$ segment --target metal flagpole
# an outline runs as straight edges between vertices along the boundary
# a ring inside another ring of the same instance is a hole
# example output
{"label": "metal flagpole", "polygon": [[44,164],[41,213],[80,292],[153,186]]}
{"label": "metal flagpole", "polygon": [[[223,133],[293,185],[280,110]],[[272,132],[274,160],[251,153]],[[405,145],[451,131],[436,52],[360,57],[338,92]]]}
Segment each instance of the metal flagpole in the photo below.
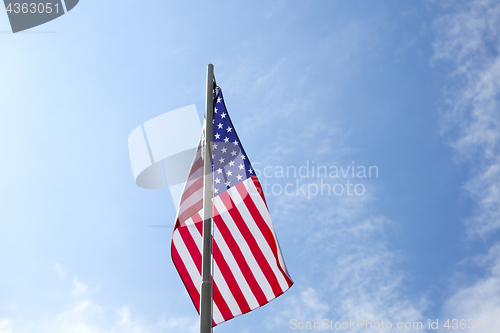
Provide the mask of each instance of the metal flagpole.
{"label": "metal flagpole", "polygon": [[212,155],[211,151],[213,111],[213,92],[214,88],[213,73],[213,64],[207,66],[206,104],[205,119],[206,123],[205,130],[205,148],[204,171],[203,214],[203,237],[202,270],[201,296],[200,307],[200,333],[208,333],[212,332],[212,297],[211,274],[211,230],[212,218],[211,214],[212,196]]}

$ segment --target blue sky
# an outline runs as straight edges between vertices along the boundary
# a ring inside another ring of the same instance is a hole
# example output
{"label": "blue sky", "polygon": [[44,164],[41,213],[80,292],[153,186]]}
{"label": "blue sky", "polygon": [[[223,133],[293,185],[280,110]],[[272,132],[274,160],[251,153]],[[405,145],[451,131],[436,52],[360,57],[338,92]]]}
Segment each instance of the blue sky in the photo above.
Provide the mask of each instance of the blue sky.
{"label": "blue sky", "polygon": [[167,190],[145,190],[135,186],[128,154],[127,137],[134,128],[162,113],[194,103],[203,116],[206,65],[212,62],[231,118],[248,155],[256,169],[316,165],[329,167],[377,166],[378,178],[260,177],[277,190],[290,184],[312,189],[321,184],[363,184],[364,195],[269,194],[267,200],[282,251],[295,285],[284,295],[261,308],[216,327],[216,332],[292,331],[289,321],[354,320],[405,322],[454,319],[496,319],[500,331],[500,74],[500,7],[497,1],[386,1],[166,2],[82,1],[71,12],[51,22],[22,33],[11,34],[7,14],[0,15],[1,62],[0,117],[0,333],[37,332],[126,332],[198,332],[197,314],[170,259],[171,228],[154,228],[150,225],[172,225],[176,213]]}

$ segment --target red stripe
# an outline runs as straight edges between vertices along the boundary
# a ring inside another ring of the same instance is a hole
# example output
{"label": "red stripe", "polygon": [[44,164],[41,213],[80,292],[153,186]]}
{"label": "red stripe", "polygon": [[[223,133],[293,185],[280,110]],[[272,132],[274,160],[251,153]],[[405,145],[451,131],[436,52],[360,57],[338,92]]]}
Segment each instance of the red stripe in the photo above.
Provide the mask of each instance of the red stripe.
{"label": "red stripe", "polygon": [[[287,282],[289,287],[293,284],[287,273],[285,271],[283,266],[282,268],[278,258],[278,252],[279,250],[276,243],[277,241],[273,232],[263,218],[250,195],[248,195],[248,191],[243,183],[238,183],[235,187],[238,191],[251,215],[252,215],[256,224],[267,241],[275,257],[276,262],[279,269],[281,271]],[[256,176],[253,176],[254,185],[259,185],[260,190],[260,184],[256,178]]]}
{"label": "red stripe", "polygon": [[[277,261],[278,267],[282,273],[288,285],[288,289],[289,288],[293,285],[293,282],[290,277],[286,268],[287,267],[282,267],[278,259]],[[279,248],[279,242],[277,238],[276,237],[276,242]],[[284,259],[282,255],[282,260],[284,264]],[[280,252],[281,254],[281,250],[279,250]]]}
{"label": "red stripe", "polygon": [[182,241],[185,245],[187,249],[201,276],[202,260],[202,255],[200,251],[188,229],[192,227],[182,226],[176,230],[180,234]]}
{"label": "red stripe", "polygon": [[214,259],[218,266],[221,273],[227,284],[241,311],[245,313],[251,310],[249,305],[238,284],[234,276],[222,254],[216,242],[213,242],[213,247]]}
{"label": "red stripe", "polygon": [[260,183],[256,175],[255,175],[251,177],[251,178],[255,186],[263,201],[267,209],[267,204],[264,195],[264,191],[263,191]]}
{"label": "red stripe", "polygon": [[276,259],[277,259],[277,252],[278,250],[275,241],[274,234],[266,222],[262,217],[260,212],[253,201],[250,195],[248,195],[248,191],[243,183],[238,183],[235,187],[238,192],[243,199],[243,201],[254,220],[256,224],[267,241]]}
{"label": "red stripe", "polygon": [[199,234],[202,235],[203,225],[203,221],[199,212],[195,214],[190,218],[193,220],[193,221],[197,230],[198,230]]}
{"label": "red stripe", "polygon": [[267,300],[256,279],[253,273],[247,263],[238,245],[234,239],[231,233],[225,224],[218,212],[214,206],[214,220],[221,234],[229,248],[235,259],[239,267],[242,272],[244,277],[251,289],[257,300],[259,304],[263,304],[267,302]]}
{"label": "red stripe", "polygon": [[203,177],[201,177],[194,182],[187,188],[184,191],[181,197],[180,204],[179,206],[181,206],[184,202],[186,200],[192,195],[197,192],[201,189],[203,188]]}
{"label": "red stripe", "polygon": [[224,299],[218,287],[216,282],[212,282],[212,286],[213,300],[216,304],[221,314],[225,321],[234,317],[234,316],[231,311]]}
{"label": "red stripe", "polygon": [[179,215],[178,220],[182,222],[178,223],[180,224],[185,221],[190,217],[195,214],[200,210],[203,208],[203,201],[201,198],[200,200],[194,203],[194,204],[187,208]]}
{"label": "red stripe", "polygon": [[[181,278],[181,279],[185,286],[198,313],[200,312],[199,306],[200,300],[200,295],[196,287],[193,283],[191,278],[184,264],[182,259],[178,253],[172,241],[171,249],[171,253],[172,259],[177,270]],[[201,282],[201,276],[200,279]]]}
{"label": "red stripe", "polygon": [[[228,211],[243,237],[246,241],[254,257],[271,287],[275,296],[277,296],[283,292],[273,270],[266,259],[259,245],[247,225],[248,222],[244,220],[228,192],[225,192],[219,196],[226,207],[231,207]],[[260,212],[257,216],[253,216],[256,214],[252,214],[252,219],[261,218]]]}
{"label": "red stripe", "polygon": [[204,166],[203,160],[201,157],[201,155],[198,150],[196,153],[195,158],[197,155],[198,159],[192,164],[188,177],[188,180],[194,173],[196,171]]}

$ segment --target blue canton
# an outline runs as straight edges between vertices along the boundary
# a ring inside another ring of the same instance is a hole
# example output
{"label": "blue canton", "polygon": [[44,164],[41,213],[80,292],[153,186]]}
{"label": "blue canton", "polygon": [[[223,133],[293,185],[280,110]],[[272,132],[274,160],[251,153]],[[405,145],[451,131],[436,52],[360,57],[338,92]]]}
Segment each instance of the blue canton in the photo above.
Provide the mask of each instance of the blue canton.
{"label": "blue canton", "polygon": [[213,186],[214,190],[214,197],[239,183],[254,175],[254,171],[251,166],[235,131],[226,109],[222,95],[222,91],[218,88],[214,102],[213,135],[212,152],[213,162],[214,182]]}

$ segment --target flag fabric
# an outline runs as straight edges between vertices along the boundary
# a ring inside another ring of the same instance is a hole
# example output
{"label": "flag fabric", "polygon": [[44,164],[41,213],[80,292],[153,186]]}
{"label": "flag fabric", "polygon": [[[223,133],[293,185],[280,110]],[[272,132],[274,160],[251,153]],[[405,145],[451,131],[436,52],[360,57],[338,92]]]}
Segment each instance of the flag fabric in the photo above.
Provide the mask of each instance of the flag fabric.
{"label": "flag fabric", "polygon": [[[282,294],[291,287],[293,283],[286,268],[274,230],[261,186],[243,149],[227,112],[221,90],[217,88],[214,103],[212,150],[213,183],[212,216],[213,220],[212,243],[213,268],[212,273],[213,314],[212,319],[213,326],[263,305]],[[171,251],[173,261],[184,284],[198,312],[200,311],[200,292],[202,265],[202,252],[204,145],[205,128],[202,134],[179,205],[172,238]]]}

